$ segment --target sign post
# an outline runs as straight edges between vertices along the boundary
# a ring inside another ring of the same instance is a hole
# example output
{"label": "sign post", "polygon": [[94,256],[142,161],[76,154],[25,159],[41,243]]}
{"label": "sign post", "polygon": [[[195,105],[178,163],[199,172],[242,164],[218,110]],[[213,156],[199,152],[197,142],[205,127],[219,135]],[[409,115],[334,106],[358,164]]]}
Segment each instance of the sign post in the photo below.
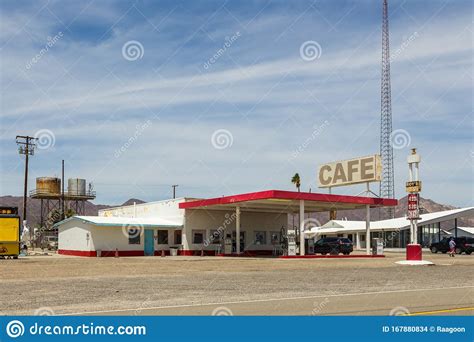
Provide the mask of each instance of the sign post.
{"label": "sign post", "polygon": [[407,245],[406,250],[406,260],[413,260],[422,261],[422,249],[420,244],[418,244],[418,239],[417,222],[419,218],[419,193],[421,190],[421,181],[419,181],[419,164],[421,159],[415,148],[413,148],[411,155],[408,156],[407,160],[409,167],[409,180],[406,184],[406,191],[408,192],[407,219],[410,220],[410,244]]}

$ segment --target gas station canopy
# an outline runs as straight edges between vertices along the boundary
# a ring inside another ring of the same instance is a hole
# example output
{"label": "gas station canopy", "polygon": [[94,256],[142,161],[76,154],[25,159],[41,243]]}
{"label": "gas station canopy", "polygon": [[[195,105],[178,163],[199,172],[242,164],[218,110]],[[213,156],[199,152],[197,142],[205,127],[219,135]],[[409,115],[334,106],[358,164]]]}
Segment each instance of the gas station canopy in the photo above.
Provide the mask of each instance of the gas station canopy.
{"label": "gas station canopy", "polygon": [[275,190],[262,191],[221,197],[206,199],[190,200],[179,204],[179,209],[197,209],[230,210],[240,207],[244,211],[269,212],[295,212],[299,210],[300,206],[300,201],[304,200],[304,212],[317,212],[333,210],[362,209],[368,205],[373,208],[380,207],[396,206],[399,202],[395,199],[372,197],[352,196],[328,194]]}

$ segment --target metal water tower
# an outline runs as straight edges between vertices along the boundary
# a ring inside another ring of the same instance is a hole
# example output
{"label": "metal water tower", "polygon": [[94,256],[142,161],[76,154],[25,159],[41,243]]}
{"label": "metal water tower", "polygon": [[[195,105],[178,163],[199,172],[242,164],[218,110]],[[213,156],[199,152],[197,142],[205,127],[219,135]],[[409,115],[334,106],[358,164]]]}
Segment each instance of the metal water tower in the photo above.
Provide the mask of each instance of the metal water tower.
{"label": "metal water tower", "polygon": [[[67,187],[67,191],[64,190],[64,168],[63,170],[63,181],[56,177],[38,177],[36,180],[36,189],[30,191],[30,197],[36,199],[40,200],[41,213],[40,222],[41,228],[50,229],[53,223],[64,218],[64,214],[69,209],[73,210],[76,215],[85,215],[85,206],[87,201],[95,199],[96,195],[90,182],[88,189],[86,180],[81,178],[72,178],[68,179]],[[59,213],[60,217],[51,217],[52,212]]]}

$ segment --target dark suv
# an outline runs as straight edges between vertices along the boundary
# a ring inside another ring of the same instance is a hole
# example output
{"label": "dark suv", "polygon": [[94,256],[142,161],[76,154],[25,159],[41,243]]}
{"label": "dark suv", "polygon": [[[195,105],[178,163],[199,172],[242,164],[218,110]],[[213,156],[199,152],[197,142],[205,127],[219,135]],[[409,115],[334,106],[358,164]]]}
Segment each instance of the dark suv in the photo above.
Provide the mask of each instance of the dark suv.
{"label": "dark suv", "polygon": [[[466,237],[459,237],[453,239],[456,244],[455,250],[456,254],[460,254],[465,253],[469,255],[473,252],[474,248],[474,238]],[[449,242],[450,238],[443,238],[441,241],[431,244],[430,247],[431,252],[434,253],[440,252],[445,253],[449,251]]]}
{"label": "dark suv", "polygon": [[345,255],[349,255],[353,250],[353,245],[352,241],[347,238],[335,237],[330,237],[326,238],[323,238],[317,241],[314,246],[314,253],[320,253],[323,255],[329,254],[336,255],[340,253]]}

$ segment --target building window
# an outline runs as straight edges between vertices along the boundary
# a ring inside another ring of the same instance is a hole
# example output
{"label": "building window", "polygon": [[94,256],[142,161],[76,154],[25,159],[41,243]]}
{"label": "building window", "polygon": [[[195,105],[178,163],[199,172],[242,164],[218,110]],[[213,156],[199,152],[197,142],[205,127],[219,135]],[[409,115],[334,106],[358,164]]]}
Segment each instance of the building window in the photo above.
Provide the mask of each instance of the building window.
{"label": "building window", "polygon": [[276,245],[279,244],[280,240],[279,233],[277,232],[271,232],[271,243],[272,245]]}
{"label": "building window", "polygon": [[258,245],[265,245],[266,243],[266,232],[262,231],[256,231],[255,234],[255,244]]}
{"label": "building window", "polygon": [[160,244],[168,244],[168,231],[166,230],[158,230],[157,233],[157,243]]}
{"label": "building window", "polygon": [[128,236],[128,243],[131,245],[141,244],[141,238],[142,230],[139,228],[130,228],[127,230]]}
{"label": "building window", "polygon": [[174,233],[174,243],[177,244],[182,244],[182,231],[180,230],[176,230]]}
{"label": "building window", "polygon": [[203,230],[194,230],[193,229],[192,234],[193,240],[192,238],[193,244],[202,244],[204,243],[205,235],[205,231]]}

